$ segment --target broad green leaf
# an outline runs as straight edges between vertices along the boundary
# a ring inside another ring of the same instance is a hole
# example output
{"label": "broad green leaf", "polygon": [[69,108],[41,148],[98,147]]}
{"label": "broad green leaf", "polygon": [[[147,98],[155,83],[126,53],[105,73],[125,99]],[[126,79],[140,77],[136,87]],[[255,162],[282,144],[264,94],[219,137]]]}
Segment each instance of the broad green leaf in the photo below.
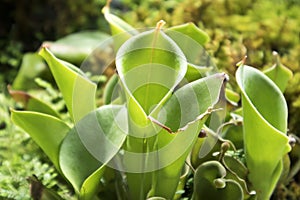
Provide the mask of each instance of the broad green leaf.
{"label": "broad green leaf", "polygon": [[81,199],[93,199],[93,197],[99,188],[100,179],[103,174],[106,167],[105,165],[118,153],[126,137],[126,135],[121,125],[126,125],[126,113],[123,106],[104,106],[90,113],[80,120],[68,134],[62,143],[59,156],[61,169],[64,175],[70,182],[73,186],[75,190],[79,195]]}
{"label": "broad green leaf", "polygon": [[33,88],[37,86],[33,80],[37,77],[43,76],[44,78],[48,78],[47,77],[43,75],[48,74],[49,74],[49,71],[46,64],[40,56],[36,53],[25,53],[22,59],[22,63],[20,67],[20,69],[12,85],[12,88],[18,90],[25,90]]}
{"label": "broad green leaf", "polygon": [[53,55],[47,48],[42,48],[39,53],[47,62],[53,75],[56,82],[62,94],[71,117],[76,122],[80,120],[84,116],[95,108],[95,101],[96,85],[90,81],[84,76],[80,70],[70,64],[60,60]]}
{"label": "broad green leaf", "polygon": [[52,53],[58,58],[66,61],[71,63],[80,64],[84,61],[100,43],[109,38],[109,35],[105,33],[98,31],[84,31],[76,33],[70,34],[54,42],[44,42],[43,46],[44,45],[47,46]]}
{"label": "broad green leaf", "polygon": [[156,183],[152,188],[154,196],[155,195],[164,197],[168,199],[172,199],[176,191],[177,186],[181,173],[182,168],[187,157],[198,137],[200,131],[209,114],[211,114],[213,106],[218,102],[221,89],[226,77],[225,74],[216,74],[211,76],[195,81],[186,85],[175,92],[162,108],[158,120],[160,122],[163,129],[159,132],[157,141],[158,157],[159,166],[166,166],[153,173],[155,173],[156,179]]}
{"label": "broad green leaf", "polygon": [[183,52],[187,60],[188,64],[188,68],[185,77],[188,81],[193,81],[198,79],[204,76],[208,72],[212,70],[212,66],[210,66],[210,58],[203,47],[203,45],[209,41],[209,37],[207,33],[198,28],[194,23],[188,23],[176,26],[166,29],[166,33],[180,48]]}
{"label": "broad green leaf", "polygon": [[275,52],[273,53],[276,60],[276,63],[270,68],[264,71],[265,74],[278,86],[282,93],[283,92],[284,92],[288,84],[288,82],[293,76],[293,75],[292,71],[282,64],[280,61],[279,55]]}
{"label": "broad green leaf", "polygon": [[219,162],[215,161],[208,161],[199,166],[196,171],[194,177],[194,188],[193,199],[197,200],[204,199],[232,200],[232,199],[236,200],[240,200],[244,199],[243,191],[240,185],[235,181],[231,179],[225,179],[226,173],[226,169]]}
{"label": "broad green leaf", "polygon": [[147,126],[149,123],[147,116],[156,112],[160,107],[162,103],[166,101],[177,84],[181,81],[185,74],[187,69],[187,65],[185,57],[179,48],[167,35],[162,32],[161,27],[164,22],[159,22],[157,28],[137,35],[131,38],[123,44],[117,53],[116,66],[120,79],[127,94],[127,104],[131,120],[135,123],[141,126]]}
{"label": "broad green leaf", "polygon": [[52,116],[40,113],[28,111],[14,111],[13,109],[11,116],[13,122],[27,132],[31,137],[41,148],[54,164],[56,168],[60,170],[59,163],[59,149],[62,142],[67,133],[71,129],[64,122],[59,119]]}
{"label": "broad green leaf", "polygon": [[[176,91],[163,107],[163,110],[157,119],[174,132],[181,128],[185,127],[189,123],[194,121],[198,116],[207,111],[208,108],[211,108],[218,102],[222,86],[227,76],[223,73],[219,73],[195,81],[188,84]],[[166,118],[164,123],[164,118]]]}
{"label": "broad green leaf", "polygon": [[253,186],[257,193],[258,199],[269,199],[279,179],[282,169],[282,157],[291,150],[288,137],[286,136],[287,126],[287,118],[288,116],[286,103],[282,93],[272,80],[258,70],[248,66],[243,65],[238,68],[236,75],[237,82],[242,92],[242,101],[244,125],[244,146],[247,166],[249,170],[249,180]]}
{"label": "broad green leaf", "polygon": [[40,112],[46,114],[51,115],[55,117],[60,118],[60,117],[59,113],[52,109],[51,106],[42,101],[27,93],[23,91],[19,91],[11,90],[9,87],[8,89],[10,94],[14,99],[17,102],[19,102],[23,104],[25,110],[29,111]]}

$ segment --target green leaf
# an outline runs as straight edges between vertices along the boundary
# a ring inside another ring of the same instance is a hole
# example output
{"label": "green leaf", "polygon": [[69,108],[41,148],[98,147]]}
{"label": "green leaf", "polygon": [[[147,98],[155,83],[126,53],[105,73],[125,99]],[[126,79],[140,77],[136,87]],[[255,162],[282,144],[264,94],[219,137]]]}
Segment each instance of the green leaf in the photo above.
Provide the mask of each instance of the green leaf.
{"label": "green leaf", "polygon": [[[174,132],[181,128],[185,127],[189,123],[194,121],[198,116],[207,111],[207,109],[212,108],[216,104],[219,99],[221,89],[226,78],[226,75],[223,73],[218,73],[198,80],[190,83],[184,86],[175,92],[172,96],[163,107],[161,114],[158,119],[162,123],[165,117],[166,119],[164,125],[170,128]],[[162,115],[166,112],[166,116]]]}
{"label": "green leaf", "polygon": [[25,53],[23,57],[21,66],[19,71],[12,85],[13,88],[19,90],[25,90],[33,88],[38,86],[34,83],[34,78],[41,76],[44,74],[49,74],[49,71],[46,64],[40,56],[36,53]]}
{"label": "green leaf", "polygon": [[179,48],[160,28],[164,22],[159,22],[157,28],[137,35],[131,38],[123,44],[117,53],[116,66],[119,76],[127,97],[127,104],[132,126],[131,132],[136,133],[140,132],[141,128],[149,126],[150,122],[147,116],[150,115],[155,116],[162,105],[171,94],[172,91],[175,87],[183,78],[187,68],[185,58],[182,52]]}
{"label": "green leaf", "polygon": [[56,57],[66,61],[69,62],[76,64],[81,64],[92,52],[100,43],[109,38],[109,35],[105,33],[98,31],[81,31],[81,32],[70,34],[54,42],[44,42],[44,44],[43,45],[48,47],[49,49]]}
{"label": "green leaf", "polygon": [[109,80],[106,84],[104,89],[103,96],[103,101],[105,105],[112,103],[115,99],[116,92],[118,91],[119,87],[119,78],[117,74],[114,74]]}
{"label": "green leaf", "polygon": [[107,5],[102,9],[102,13],[103,13],[105,18],[109,24],[111,29],[112,35],[116,35],[122,33],[127,33],[129,38],[133,35],[138,33],[132,26],[117,16],[113,14],[110,13],[110,10],[109,5]]}
{"label": "green leaf", "polygon": [[59,113],[52,109],[51,106],[42,101],[27,93],[23,91],[19,91],[11,90],[9,87],[8,90],[10,94],[14,99],[17,102],[19,102],[23,104],[25,110],[29,111],[40,112],[46,114],[51,115],[55,117],[60,118],[60,117]]}
{"label": "green leaf", "polygon": [[84,116],[91,111],[95,109],[95,101],[96,85],[86,78],[83,74],[79,69],[63,61],[58,59],[46,48],[42,48],[39,53],[47,62],[53,75],[58,86],[62,94],[71,117],[76,122],[80,120]]}
{"label": "green leaf", "polygon": [[116,122],[116,119],[126,119],[126,112],[124,112],[123,106],[103,106],[87,115],[75,125],[75,127],[68,133],[61,146],[59,159],[61,169],[64,175],[70,182],[73,186],[75,190],[79,195],[81,199],[92,199],[99,188],[100,179],[104,172],[106,165],[119,151],[126,137],[126,135],[121,128],[119,123],[126,125],[126,120],[121,122],[120,121]]}
{"label": "green leaf", "polygon": [[219,162],[215,161],[208,161],[199,166],[196,171],[194,177],[194,188],[193,199],[197,200],[204,199],[209,199],[232,200],[230,199],[240,200],[244,199],[243,192],[241,186],[235,181],[231,179],[225,179],[226,174],[226,170]]}
{"label": "green leaf", "polygon": [[276,62],[272,67],[264,71],[265,74],[278,86],[282,93],[283,92],[284,92],[288,84],[288,82],[293,76],[293,75],[292,71],[282,64],[280,61],[279,55],[275,52],[273,52]]}
{"label": "green leaf", "polygon": [[[166,166],[153,173],[155,173],[156,179],[156,183],[152,188],[154,196],[155,195],[164,197],[168,199],[172,199],[176,191],[182,168],[186,159],[197,139],[200,131],[204,123],[213,110],[213,106],[218,102],[223,84],[226,77],[225,74],[216,74],[211,76],[195,81],[186,85],[175,92],[162,108],[158,120],[159,124],[163,129],[159,132],[157,141],[158,157],[159,166]],[[170,152],[172,152],[172,156],[170,156]]]}
{"label": "green leaf", "polygon": [[138,34],[138,31],[131,26],[131,25],[127,23],[116,15],[110,13],[110,1],[107,1],[107,5],[102,9],[102,13],[103,13],[106,20],[109,24],[111,31],[111,35],[114,36],[114,45],[116,50],[118,50],[122,44],[134,35]]}
{"label": "green leaf", "polygon": [[25,130],[31,137],[41,148],[54,164],[56,168],[60,170],[59,163],[59,149],[62,142],[67,133],[70,129],[64,122],[59,119],[52,116],[40,113],[27,111],[16,111],[12,110],[11,118],[14,123],[18,126]]}
{"label": "green leaf", "polygon": [[185,77],[188,81],[193,81],[198,79],[204,76],[208,72],[212,70],[210,58],[203,47],[203,45],[209,41],[209,36],[205,32],[200,29],[193,23],[188,23],[176,26],[166,29],[166,33],[180,48],[183,52],[187,60],[188,64],[188,68]]}
{"label": "green leaf", "polygon": [[277,86],[268,77],[258,70],[248,66],[243,65],[238,68],[236,74],[237,82],[242,92],[242,102],[244,123],[244,146],[247,166],[249,170],[249,174],[248,178],[256,191],[259,199],[269,199],[274,189],[282,171],[282,157],[291,150],[288,137],[286,136],[287,126],[287,119],[288,115],[287,110],[287,106],[283,95]]}
{"label": "green leaf", "polygon": [[[209,42],[209,38],[208,34],[199,28],[193,23],[189,22],[181,25],[174,26],[170,28],[167,30],[167,34],[173,39],[172,34],[173,32],[177,32],[185,35],[189,37],[199,44],[202,45],[207,44],[205,43]],[[176,38],[176,43],[181,41],[179,39],[178,37],[178,41]],[[182,47],[184,46],[179,44],[184,44],[182,43],[177,44],[181,47]],[[188,48],[187,46],[184,47]],[[181,48],[183,49],[185,48]]]}
{"label": "green leaf", "polygon": [[240,101],[240,95],[232,90],[227,88],[226,88],[225,92],[227,101],[231,103],[232,105],[237,106],[239,101]]}

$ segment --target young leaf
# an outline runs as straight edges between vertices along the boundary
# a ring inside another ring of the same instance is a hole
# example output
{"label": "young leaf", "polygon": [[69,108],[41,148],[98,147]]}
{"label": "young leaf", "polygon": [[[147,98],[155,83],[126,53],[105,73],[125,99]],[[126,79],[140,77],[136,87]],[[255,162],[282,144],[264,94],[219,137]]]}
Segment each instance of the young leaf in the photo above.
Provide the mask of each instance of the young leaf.
{"label": "young leaf", "polygon": [[84,116],[91,111],[95,109],[95,99],[96,85],[87,79],[79,69],[69,64],[56,58],[47,48],[43,47],[39,53],[47,62],[53,75],[56,82],[62,94],[71,117],[75,122],[80,120]]}
{"label": "young leaf", "polygon": [[286,136],[287,126],[287,106],[284,98],[281,92],[274,82],[261,72],[258,70],[248,66],[243,65],[238,68],[236,75],[237,82],[242,92],[242,101],[244,125],[244,146],[247,166],[249,170],[249,179],[257,193],[258,199],[269,199],[279,179],[282,169],[282,157],[291,150],[288,137]]}
{"label": "young leaf", "polygon": [[263,72],[280,88],[281,92],[284,92],[287,86],[288,82],[292,77],[293,75],[292,71],[285,66],[280,62],[280,60],[279,56],[277,52],[273,52],[273,54],[276,60],[276,63],[270,68]]}
{"label": "young leaf", "polygon": [[27,132],[31,137],[42,149],[54,164],[56,168],[60,170],[59,163],[59,149],[62,142],[67,133],[70,129],[64,122],[59,119],[52,116],[40,113],[27,111],[16,111],[12,110],[11,118],[13,122]]}
{"label": "young leaf", "polygon": [[207,199],[229,200],[233,199],[238,200],[243,200],[244,198],[243,192],[241,187],[236,181],[229,179],[225,179],[226,174],[226,170],[219,162],[215,161],[208,161],[199,166],[196,171],[194,177],[194,189],[193,198],[194,200]]}
{"label": "young leaf", "polygon": [[[59,156],[60,164],[61,169],[64,175],[70,182],[81,199],[92,199],[97,191],[100,183],[100,179],[103,174],[106,167],[105,166],[119,151],[126,137],[126,135],[119,123],[126,124],[126,112],[124,112],[123,106],[104,106],[90,113],[80,120],[68,134],[62,143]],[[122,122],[115,120],[117,119],[122,119]]]}

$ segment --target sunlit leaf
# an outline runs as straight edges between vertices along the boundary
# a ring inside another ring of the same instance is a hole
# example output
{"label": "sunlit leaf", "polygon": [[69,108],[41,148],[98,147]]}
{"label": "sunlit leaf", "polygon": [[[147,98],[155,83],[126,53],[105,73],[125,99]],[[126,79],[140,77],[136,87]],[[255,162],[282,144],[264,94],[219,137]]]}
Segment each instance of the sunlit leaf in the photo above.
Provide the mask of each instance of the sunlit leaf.
{"label": "sunlit leaf", "polygon": [[233,105],[237,106],[239,101],[240,101],[240,96],[239,94],[235,92],[230,89],[226,88],[225,93],[226,91],[226,97],[227,101],[228,101]]}
{"label": "sunlit leaf", "polygon": [[[99,188],[100,179],[103,174],[106,167],[105,165],[118,153],[126,137],[125,131],[121,129],[120,124],[116,123],[116,119],[126,119],[126,112],[122,111],[123,106],[104,106],[90,113],[77,123],[73,129],[68,134],[62,143],[59,156],[61,169],[64,175],[70,182],[76,191],[82,199],[93,199],[93,197]],[[126,124],[126,120],[121,122]]]}
{"label": "sunlit leaf", "polygon": [[[181,170],[188,155],[196,141],[199,133],[209,114],[211,114],[213,106],[218,102],[222,86],[226,77],[225,74],[217,74],[198,80],[186,85],[175,92],[162,108],[162,110],[157,121],[163,122],[162,130],[158,135],[158,160],[163,163],[166,167],[163,168],[154,172],[158,182],[152,188],[154,194],[160,196],[167,198],[173,198],[181,173]],[[172,156],[170,156],[170,152],[172,152]]]}
{"label": "sunlit leaf", "polygon": [[70,129],[64,122],[59,119],[52,116],[40,113],[28,111],[12,111],[11,117],[13,122],[20,127],[26,131],[31,137],[42,149],[45,153],[55,165],[57,169],[60,169],[59,164],[59,149],[62,142],[67,133]]}
{"label": "sunlit leaf", "polygon": [[256,191],[259,199],[269,199],[274,189],[282,171],[282,157],[291,150],[288,137],[286,136],[287,126],[287,105],[281,92],[277,86],[268,77],[258,70],[242,64],[238,69],[236,73],[237,82],[242,92],[242,101],[244,125],[244,146],[247,166],[249,170],[249,180]]}
{"label": "sunlit leaf", "polygon": [[212,70],[211,62],[210,58],[203,47],[203,45],[209,41],[209,36],[203,31],[199,28],[193,23],[188,23],[176,26],[167,29],[166,34],[178,45],[185,55],[188,63],[188,68],[185,77],[188,81],[193,81],[198,79],[204,76],[208,72]]}
{"label": "sunlit leaf", "polygon": [[172,91],[185,75],[187,68],[185,57],[179,48],[167,35],[163,33],[160,27],[164,22],[159,22],[157,28],[137,35],[131,38],[123,44],[117,53],[116,65],[119,76],[127,94],[127,104],[130,116],[133,122],[137,124],[146,126],[149,122],[147,116],[157,111],[161,105],[170,95]]}
{"label": "sunlit leaf", "polygon": [[116,50],[119,49],[122,44],[127,40],[134,35],[138,34],[138,31],[135,29],[129,24],[117,16],[111,13],[110,10],[110,0],[108,0],[107,3],[107,4],[102,10],[103,13],[106,20],[109,24],[111,30],[111,34],[116,37],[114,37],[114,45]]}
{"label": "sunlit leaf", "polygon": [[280,61],[279,55],[275,52],[273,53],[276,60],[276,63],[270,68],[264,71],[265,74],[278,86],[282,93],[283,92],[284,92],[288,84],[288,82],[293,76],[293,75],[292,71],[282,64]]}
{"label": "sunlit leaf", "polygon": [[96,85],[86,78],[82,72],[77,68],[65,62],[58,59],[46,48],[42,48],[39,53],[47,62],[53,75],[58,86],[62,94],[69,112],[72,118],[76,121],[78,121],[84,116],[95,108],[95,101]]}

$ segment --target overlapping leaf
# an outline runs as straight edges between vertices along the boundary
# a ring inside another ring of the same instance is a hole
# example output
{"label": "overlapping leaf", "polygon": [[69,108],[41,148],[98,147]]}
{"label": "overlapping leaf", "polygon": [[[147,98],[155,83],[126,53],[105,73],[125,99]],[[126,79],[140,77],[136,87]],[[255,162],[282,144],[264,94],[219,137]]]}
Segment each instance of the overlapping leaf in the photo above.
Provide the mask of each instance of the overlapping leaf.
{"label": "overlapping leaf", "polygon": [[211,199],[232,200],[230,199],[240,200],[244,199],[243,191],[240,185],[235,181],[231,179],[225,179],[226,173],[226,169],[219,162],[215,161],[209,161],[204,163],[198,167],[195,173],[194,180],[194,191],[193,198],[194,200],[207,199]]}
{"label": "overlapping leaf", "polygon": [[95,108],[95,100],[96,84],[95,84],[88,80],[80,70],[74,66],[56,58],[49,50],[44,47],[40,50],[39,54],[46,60],[49,66],[57,84],[62,94],[71,117],[75,122],[80,120],[84,116]]}
{"label": "overlapping leaf", "polygon": [[[76,191],[82,199],[92,199],[96,192],[100,183],[100,179],[104,172],[106,165],[119,151],[126,137],[126,133],[122,128],[119,123],[126,125],[126,112],[123,110],[124,106],[104,106],[90,113],[77,123],[75,127],[70,131],[62,143],[59,157],[61,169],[64,175],[71,183]],[[115,119],[122,119],[123,121],[117,123]]]}
{"label": "overlapping leaf", "polygon": [[10,88],[8,88],[10,94],[14,99],[17,102],[19,102],[23,104],[25,110],[29,111],[40,112],[42,113],[51,115],[55,117],[60,118],[60,116],[58,112],[51,108],[51,106],[44,102],[36,98],[28,93],[21,91],[10,90],[12,89]]}
{"label": "overlapping leaf", "polygon": [[64,138],[70,129],[71,128],[59,119],[52,116],[40,113],[28,111],[12,111],[11,117],[13,122],[20,127],[26,131],[36,143],[40,146],[56,167],[56,168],[60,170],[59,163],[59,152],[60,146]]}
{"label": "overlapping leaf", "polygon": [[144,116],[148,115],[155,109],[180,81],[183,78],[187,68],[185,57],[177,45],[166,35],[158,28],[153,30],[145,32],[131,38],[125,43],[122,46],[117,53],[116,66],[121,80],[128,93],[128,99],[129,113],[132,109],[129,107],[132,106]]}

